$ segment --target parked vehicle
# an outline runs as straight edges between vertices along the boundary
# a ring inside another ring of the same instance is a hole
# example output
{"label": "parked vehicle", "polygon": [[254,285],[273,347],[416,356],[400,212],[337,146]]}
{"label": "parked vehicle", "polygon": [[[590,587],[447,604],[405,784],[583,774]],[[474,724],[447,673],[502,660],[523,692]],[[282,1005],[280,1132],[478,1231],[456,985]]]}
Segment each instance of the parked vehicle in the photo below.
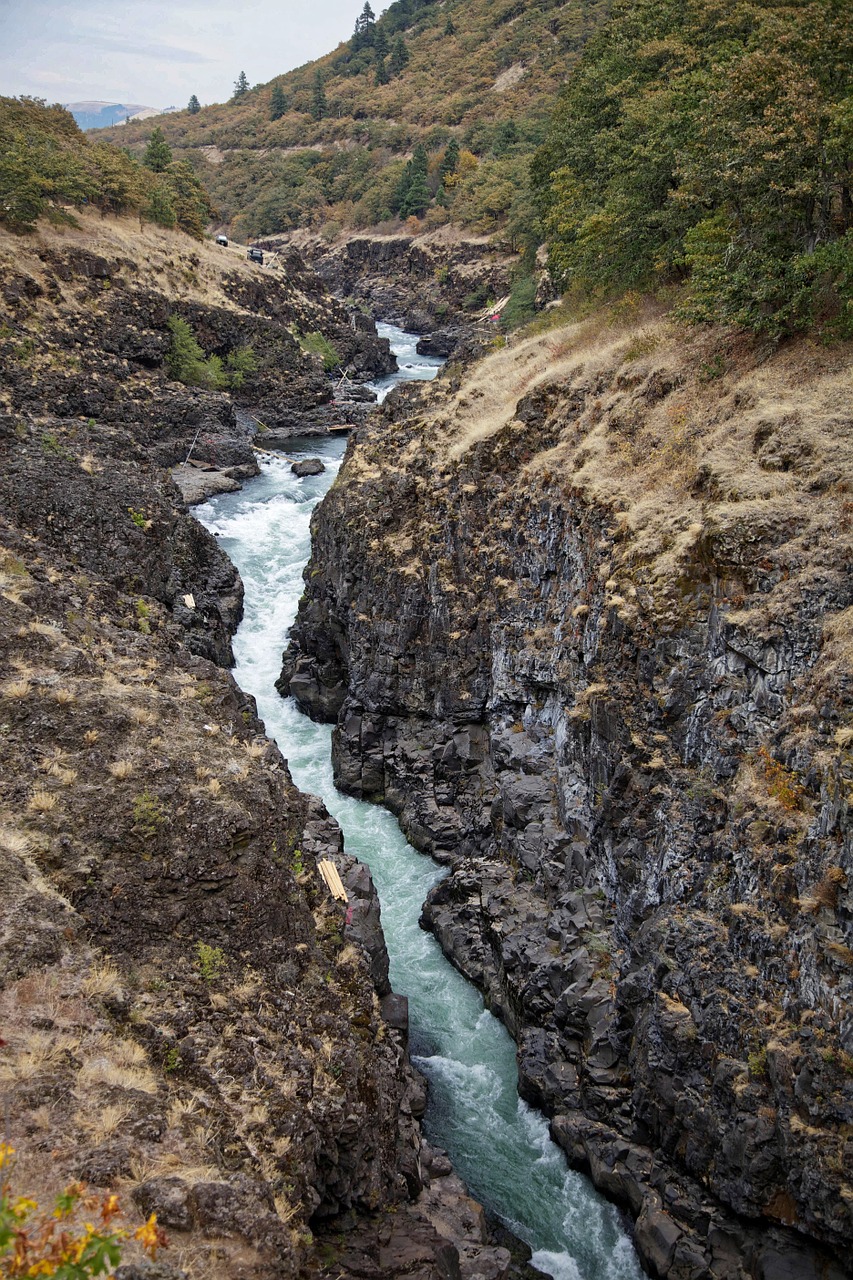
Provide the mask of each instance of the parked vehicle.
{"label": "parked vehicle", "polygon": [[248,250],[247,256],[248,260],[262,265],[264,261],[263,251],[259,248],[251,245]]}
{"label": "parked vehicle", "polygon": [[227,236],[223,234],[216,235],[216,244],[222,246],[227,247],[229,242]]}

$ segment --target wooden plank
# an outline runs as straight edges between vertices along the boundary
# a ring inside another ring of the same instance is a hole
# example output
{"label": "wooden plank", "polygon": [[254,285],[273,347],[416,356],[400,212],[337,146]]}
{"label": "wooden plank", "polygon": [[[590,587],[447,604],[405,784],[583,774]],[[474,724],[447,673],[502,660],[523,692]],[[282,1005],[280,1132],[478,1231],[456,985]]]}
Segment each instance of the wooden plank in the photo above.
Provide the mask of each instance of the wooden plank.
{"label": "wooden plank", "polygon": [[344,902],[348,902],[348,897],[335,864],[329,860],[321,860],[318,864],[318,869],[333,897]]}

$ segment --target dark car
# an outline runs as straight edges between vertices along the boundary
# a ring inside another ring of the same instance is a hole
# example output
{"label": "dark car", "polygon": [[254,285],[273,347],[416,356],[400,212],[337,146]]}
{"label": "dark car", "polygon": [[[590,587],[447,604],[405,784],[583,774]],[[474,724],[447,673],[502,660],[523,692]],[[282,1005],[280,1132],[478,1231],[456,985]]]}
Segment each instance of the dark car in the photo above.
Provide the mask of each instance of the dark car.
{"label": "dark car", "polygon": [[258,263],[262,265],[264,261],[263,251],[260,248],[252,246],[248,250],[247,256],[248,260]]}

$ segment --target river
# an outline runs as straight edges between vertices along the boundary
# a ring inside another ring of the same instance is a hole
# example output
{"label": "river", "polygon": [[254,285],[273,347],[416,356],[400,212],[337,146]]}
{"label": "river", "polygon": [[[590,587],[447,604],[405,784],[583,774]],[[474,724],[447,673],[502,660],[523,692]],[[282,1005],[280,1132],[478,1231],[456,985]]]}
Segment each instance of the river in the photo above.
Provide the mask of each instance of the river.
{"label": "river", "polygon": [[[294,781],[301,789],[321,796],[343,830],[348,851],[369,865],[380,896],[393,988],[409,997],[412,1055],[431,1086],[424,1128],[432,1144],[445,1148],[474,1196],[532,1247],[534,1265],[557,1280],[641,1280],[642,1273],[618,1212],[597,1193],[587,1178],[569,1169],[562,1153],[550,1138],[546,1121],[518,1097],[515,1046],[502,1024],[485,1010],[479,993],[447,962],[435,940],[417,925],[423,901],[443,870],[408,844],[389,812],[339,793],[334,786],[330,756],[331,727],[315,724],[275,692],[282,650],[303,589],[302,573],[310,554],[309,517],[337,475],[345,445],[341,439],[295,440],[287,458],[265,457],[261,475],[236,494],[224,495],[196,509],[196,515],[218,538],[242,574],[246,592],[244,619],[234,640],[236,680],[256,698],[267,729],[289,762]],[[402,371],[375,385],[381,397],[397,382],[433,378],[442,361],[415,355],[416,338],[384,324],[379,333],[390,337]],[[298,479],[290,471],[290,459],[321,456],[327,468],[323,475]]]}

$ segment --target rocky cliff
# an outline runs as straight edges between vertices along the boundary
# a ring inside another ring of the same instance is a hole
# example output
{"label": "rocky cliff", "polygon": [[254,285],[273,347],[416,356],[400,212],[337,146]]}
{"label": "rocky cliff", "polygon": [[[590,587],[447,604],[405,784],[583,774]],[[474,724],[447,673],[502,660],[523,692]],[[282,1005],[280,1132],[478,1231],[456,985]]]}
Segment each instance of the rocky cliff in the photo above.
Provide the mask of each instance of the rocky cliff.
{"label": "rocky cliff", "polygon": [[[165,466],[182,459],[200,430],[193,456],[236,464],[252,460],[251,450],[234,451],[236,411],[251,410],[252,429],[273,430],[282,435],[324,431],[345,418],[321,359],[304,349],[306,336],[322,337],[330,356],[361,379],[393,372],[397,362],[371,324],[356,324],[295,252],[281,254],[272,268],[249,264],[239,250],[195,242],[151,226],[141,230],[126,220],[104,219],[89,212],[74,227],[42,228],[26,240],[0,232],[3,283],[0,287],[0,370],[6,405],[24,413],[82,418],[129,427],[135,440]],[[197,386],[190,389],[169,377],[168,363],[171,316],[188,321],[206,356],[226,360],[241,348],[252,347],[258,367],[226,393]]]}
{"label": "rocky cliff", "polygon": [[572,1161],[633,1214],[641,1257],[653,1276],[787,1280],[848,1275],[853,1206],[853,925],[850,896],[853,676],[853,423],[849,407],[850,350],[797,343],[771,354],[723,333],[686,334],[656,316],[619,328],[598,319],[510,345],[464,375],[451,367],[428,394],[397,392],[351,444],[343,470],[314,521],[314,551],[281,682],[312,716],[335,721],[335,775],[343,788],[391,807],[414,845],[451,865],[423,914],[455,964],[478,984],[517,1039],[522,1093],[553,1116],[553,1133]]}
{"label": "rocky cliff", "polygon": [[[168,314],[188,315],[207,347],[257,342],[262,374],[236,401],[296,416],[327,394],[325,379],[289,333],[289,316],[317,328],[321,313],[341,343],[352,330],[336,303],[308,297],[308,274],[289,284],[218,265],[212,250],[177,236],[84,219],[81,226],[1,243],[5,260],[0,431],[0,1083],[7,1135],[15,1149],[14,1190],[50,1205],[63,1186],[77,1181],[120,1194],[119,1226],[132,1227],[154,1213],[171,1241],[156,1264],[126,1253],[119,1280],[256,1280],[339,1273],[344,1253],[351,1274],[445,1280],[508,1274],[510,1253],[489,1243],[486,1226],[442,1155],[422,1143],[417,1120],[425,1105],[423,1084],[407,1061],[405,1001],[391,993],[378,904],[368,870],[343,852],[340,832],[319,801],[296,791],[285,762],[228,671],[243,584],[215,540],[190,518],[167,469],[201,426],[205,448],[243,468],[254,462],[250,446],[235,430],[235,397],[170,382],[163,367]],[[336,861],[349,899],[333,901],[316,871],[320,857]],[[388,348],[361,334],[352,349],[382,364]]]}
{"label": "rocky cliff", "polygon": [[479,332],[477,319],[486,307],[509,294],[518,257],[496,247],[489,237],[466,234],[448,226],[417,234],[344,234],[332,241],[303,230],[268,241],[297,249],[336,297],[354,300],[374,317],[395,323],[408,331],[427,336],[423,353],[457,357],[494,336]]}

